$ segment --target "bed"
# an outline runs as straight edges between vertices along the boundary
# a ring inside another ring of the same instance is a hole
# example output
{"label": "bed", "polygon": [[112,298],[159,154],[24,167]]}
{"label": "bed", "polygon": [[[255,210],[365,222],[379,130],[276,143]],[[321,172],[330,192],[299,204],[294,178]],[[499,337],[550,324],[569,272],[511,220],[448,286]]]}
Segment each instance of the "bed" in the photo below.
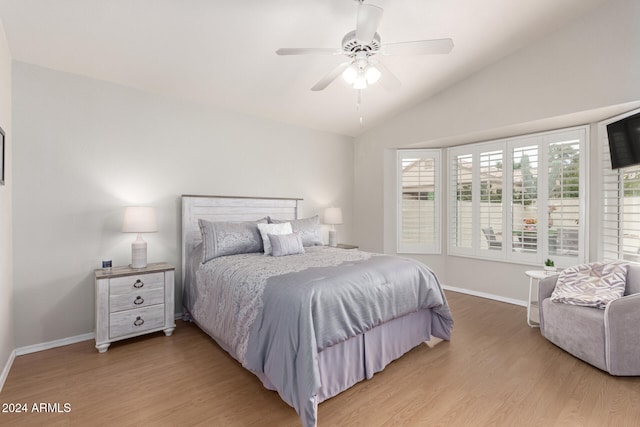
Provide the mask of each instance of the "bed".
{"label": "bed", "polygon": [[188,319],[194,322],[233,357],[260,379],[266,388],[277,391],[282,399],[296,410],[304,427],[316,426],[317,420],[317,405],[382,370],[389,363],[432,337],[449,340],[453,322],[445,297],[435,275],[424,265],[411,259],[322,246],[318,234],[318,217],[298,218],[300,199],[252,198],[184,195],[182,199],[182,253],[183,301]]}

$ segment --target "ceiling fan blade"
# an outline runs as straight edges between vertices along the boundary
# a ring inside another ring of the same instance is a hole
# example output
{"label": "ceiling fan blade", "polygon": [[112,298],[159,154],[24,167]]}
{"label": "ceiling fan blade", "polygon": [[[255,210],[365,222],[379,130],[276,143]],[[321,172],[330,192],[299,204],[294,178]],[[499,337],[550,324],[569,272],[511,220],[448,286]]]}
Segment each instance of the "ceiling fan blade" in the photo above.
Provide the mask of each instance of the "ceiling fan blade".
{"label": "ceiling fan blade", "polygon": [[377,83],[385,89],[389,91],[398,89],[401,85],[400,81],[384,64],[379,61],[370,61],[381,71],[381,76]]}
{"label": "ceiling fan blade", "polygon": [[352,62],[345,62],[340,64],[336,67],[330,72],[326,75],[311,88],[312,91],[320,91],[324,89],[338,77]]}
{"label": "ceiling fan blade", "polygon": [[356,39],[361,43],[366,44],[370,43],[373,39],[383,14],[383,9],[377,6],[360,3],[358,7],[356,29]]}
{"label": "ceiling fan blade", "polygon": [[405,42],[386,44],[382,46],[381,51],[384,54],[390,55],[413,54],[415,55],[420,54],[447,54],[453,49],[454,45],[452,38],[445,38],[443,39],[439,39],[415,41]]}
{"label": "ceiling fan blade", "polygon": [[332,48],[281,48],[275,51],[277,55],[301,55],[314,54],[331,55],[342,54],[341,50]]}

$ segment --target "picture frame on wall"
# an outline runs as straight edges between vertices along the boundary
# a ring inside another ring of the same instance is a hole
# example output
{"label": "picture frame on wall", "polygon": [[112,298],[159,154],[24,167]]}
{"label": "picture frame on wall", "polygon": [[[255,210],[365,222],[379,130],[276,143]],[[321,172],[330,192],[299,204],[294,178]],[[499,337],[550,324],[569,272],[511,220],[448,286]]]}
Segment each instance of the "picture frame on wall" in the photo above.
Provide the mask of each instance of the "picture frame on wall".
{"label": "picture frame on wall", "polygon": [[0,185],[5,185],[5,134],[2,128],[0,126]]}

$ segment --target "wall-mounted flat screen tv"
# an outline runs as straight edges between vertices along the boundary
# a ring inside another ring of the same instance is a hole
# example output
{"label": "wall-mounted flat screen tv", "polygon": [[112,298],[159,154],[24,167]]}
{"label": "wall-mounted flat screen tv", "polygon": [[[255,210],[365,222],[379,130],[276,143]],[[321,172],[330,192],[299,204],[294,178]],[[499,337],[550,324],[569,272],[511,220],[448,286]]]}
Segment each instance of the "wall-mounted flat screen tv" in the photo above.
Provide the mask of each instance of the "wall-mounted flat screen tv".
{"label": "wall-mounted flat screen tv", "polygon": [[612,169],[622,168],[628,166],[640,164],[640,113],[639,113],[607,125],[607,132],[608,136]]}

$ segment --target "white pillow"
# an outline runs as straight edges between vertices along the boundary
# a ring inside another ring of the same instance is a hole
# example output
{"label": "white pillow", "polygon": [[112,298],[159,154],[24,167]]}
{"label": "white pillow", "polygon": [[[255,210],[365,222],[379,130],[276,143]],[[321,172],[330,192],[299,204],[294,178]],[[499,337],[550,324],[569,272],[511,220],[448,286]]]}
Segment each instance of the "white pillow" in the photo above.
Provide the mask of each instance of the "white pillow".
{"label": "white pillow", "polygon": [[560,273],[550,301],[574,305],[586,306],[604,309],[608,303],[623,296],[626,285],[627,264],[593,262],[595,263],[577,265],[564,270]]}
{"label": "white pillow", "polygon": [[264,249],[264,253],[268,255],[272,253],[272,247],[271,242],[268,236],[270,234],[275,235],[292,234],[292,228],[291,223],[287,222],[286,223],[270,224],[258,224],[258,228],[260,232],[262,238]]}

